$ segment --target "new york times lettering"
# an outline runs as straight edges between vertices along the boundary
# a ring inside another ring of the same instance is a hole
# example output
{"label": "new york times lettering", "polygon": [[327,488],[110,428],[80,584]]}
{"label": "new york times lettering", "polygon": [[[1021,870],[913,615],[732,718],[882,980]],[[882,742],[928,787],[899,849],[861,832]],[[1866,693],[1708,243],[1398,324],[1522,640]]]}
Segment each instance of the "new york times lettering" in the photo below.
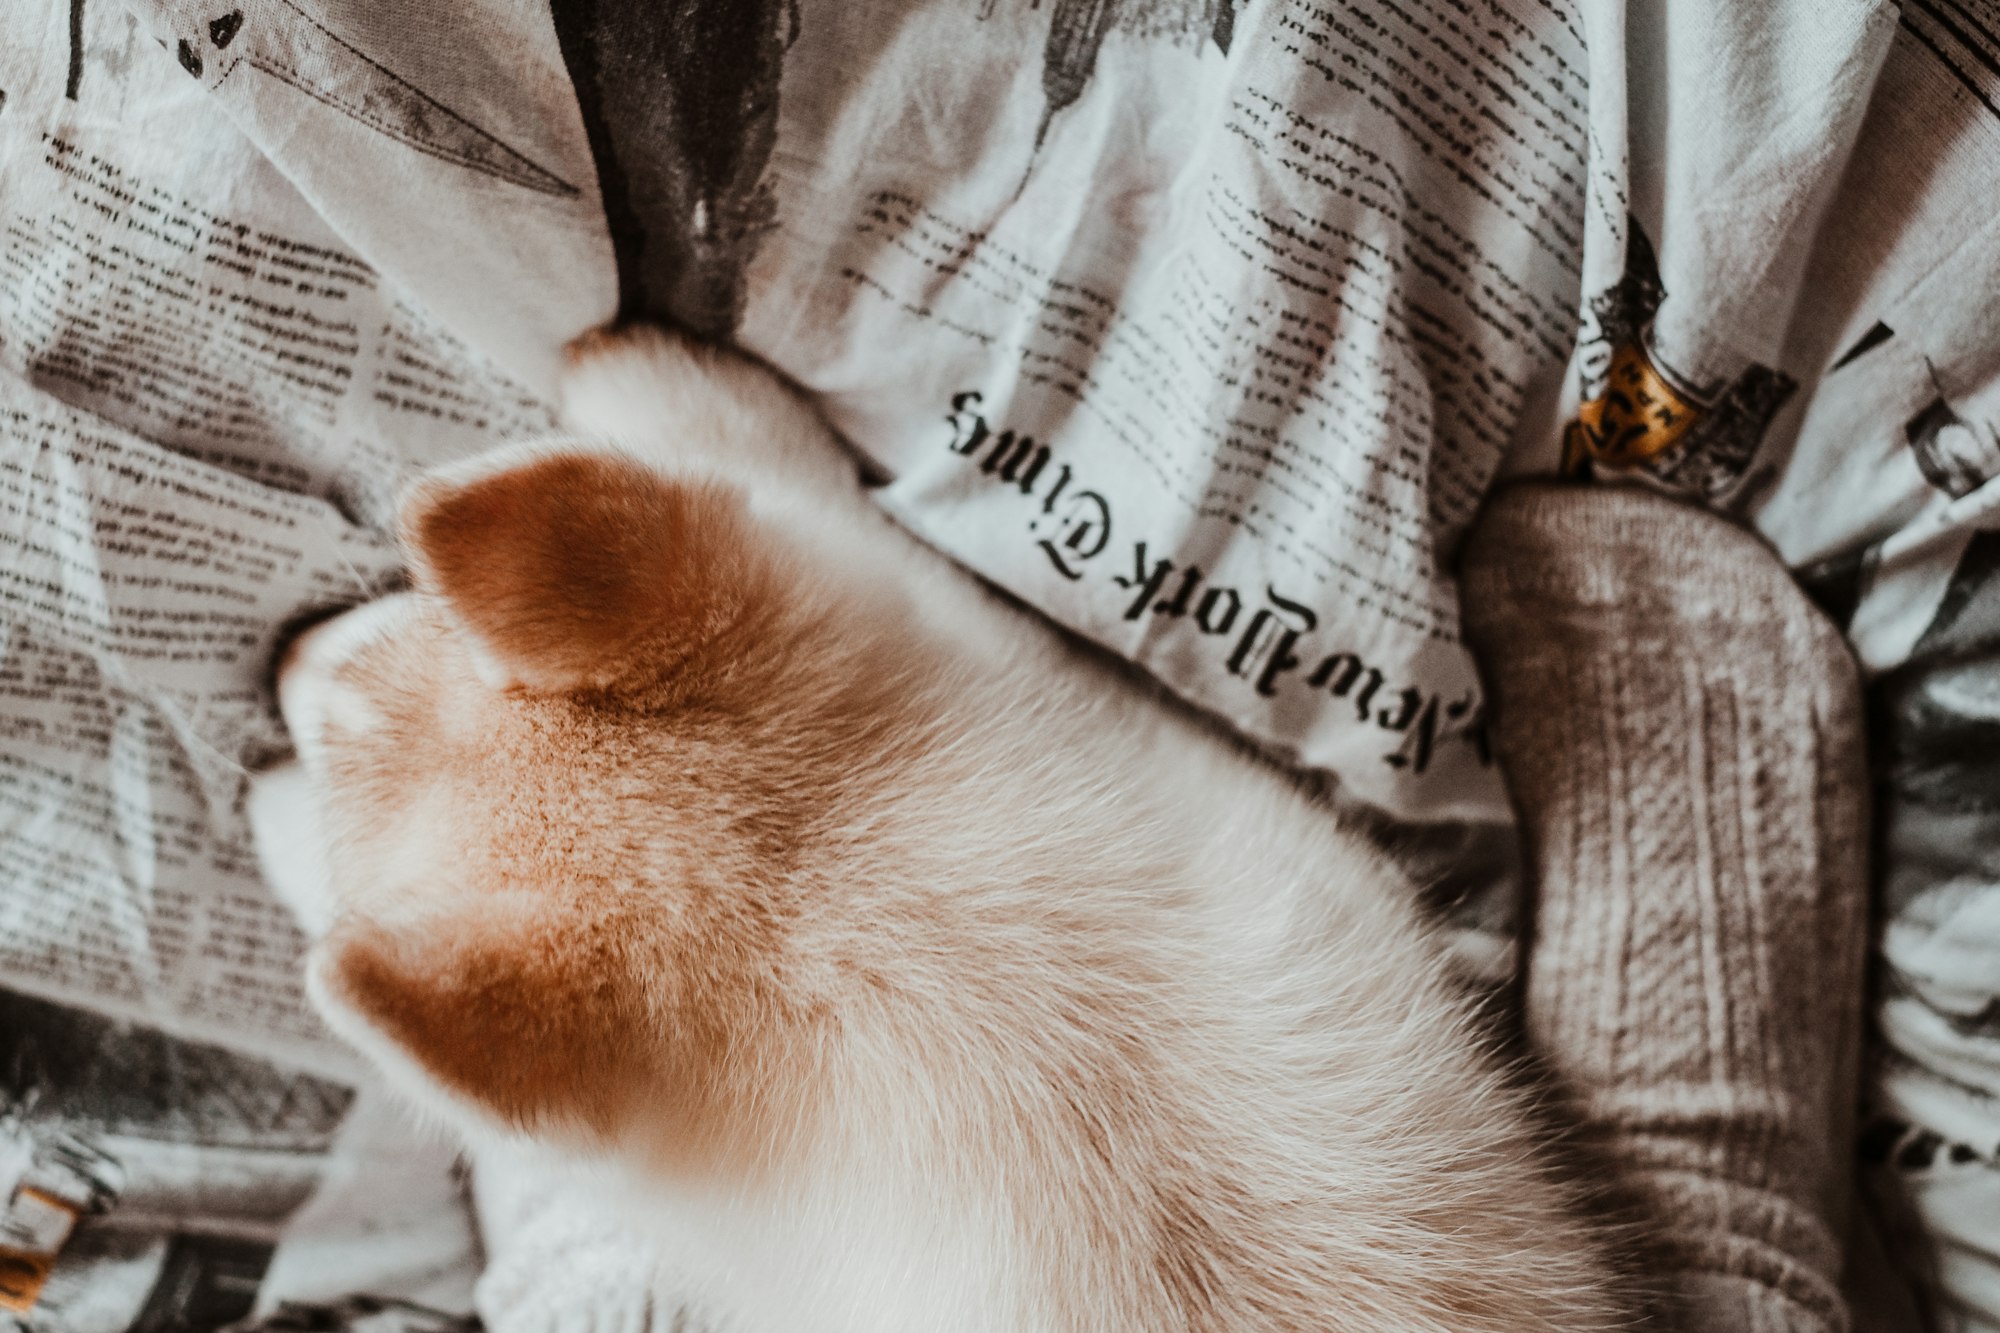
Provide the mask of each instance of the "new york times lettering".
{"label": "new york times lettering", "polygon": [[[1130,543],[1130,565],[1110,568],[1109,582],[1126,594],[1120,618],[1129,623],[1155,616],[1184,620],[1201,636],[1217,641],[1223,673],[1270,699],[1286,688],[1323,693],[1351,705],[1353,722],[1400,738],[1382,761],[1416,775],[1427,771],[1439,745],[1454,738],[1474,745],[1482,763],[1490,762],[1472,695],[1449,701],[1412,685],[1400,685],[1355,651],[1313,645],[1321,614],[1266,582],[1261,595],[1212,580],[1199,565],[1183,565],[1140,540]],[[1067,581],[1082,582],[1090,565],[1110,547],[1113,531],[1111,502],[1032,436],[991,424],[982,412],[983,394],[969,389],[952,396],[945,422],[952,430],[946,446],[994,484],[1016,492],[1026,503],[1027,530],[1053,568]]]}
{"label": "new york times lettering", "polygon": [[1039,535],[1038,546],[1061,576],[1075,582],[1083,577],[1082,566],[1105,551],[1111,537],[1112,519],[1109,501],[1097,490],[1070,488],[1075,475],[1067,464],[1054,461],[1050,449],[1030,436],[1007,429],[995,431],[978,409],[984,396],[976,390],[954,395],[946,421],[953,431],[948,447],[956,454],[976,462],[981,473],[1041,503],[1029,522],[1030,531]]}

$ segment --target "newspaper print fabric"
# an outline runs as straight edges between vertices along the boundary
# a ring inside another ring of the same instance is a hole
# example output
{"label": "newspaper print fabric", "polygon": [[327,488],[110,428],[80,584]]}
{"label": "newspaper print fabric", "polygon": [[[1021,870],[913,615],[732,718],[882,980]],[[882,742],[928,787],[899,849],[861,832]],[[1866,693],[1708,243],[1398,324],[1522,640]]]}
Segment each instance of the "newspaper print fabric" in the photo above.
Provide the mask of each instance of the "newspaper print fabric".
{"label": "newspaper print fabric", "polygon": [[[2000,1328],[2000,796],[2000,620],[1992,538],[2000,523],[1994,174],[2000,162],[2000,7],[1991,0],[1763,4],[1450,0],[1328,6],[1300,0],[687,0],[667,13],[637,0],[435,0],[389,7],[306,0],[71,0],[16,23],[0,56],[0,440],[15,549],[45,551],[33,591],[0,588],[0,712],[19,810],[65,809],[68,832],[9,813],[7,854],[47,869],[59,845],[92,867],[82,908],[19,876],[0,901],[41,952],[0,958],[0,983],[327,1066],[283,1000],[292,939],[241,859],[234,770],[266,742],[248,666],[288,613],[387,573],[387,505],[408,470],[538,428],[562,341],[615,313],[660,315],[756,350],[813,390],[881,477],[883,504],[950,554],[1398,824],[1405,846],[1464,877],[1505,860],[1507,808],[1484,746],[1477,670],[1455,637],[1454,545],[1497,471],[1560,471],[1672,488],[1753,522],[1850,633],[1875,695],[1887,925],[1876,1119],[1863,1146],[1938,1240],[1945,1313],[1966,1328]],[[256,577],[210,570],[175,637],[238,637],[209,668],[146,666],[136,600],[110,594],[188,557],[155,533],[106,540],[106,484],[94,458],[163,510],[241,503],[246,540],[297,527],[333,535]],[[1462,919],[1505,928],[1505,876]]]}
{"label": "newspaper print fabric", "polygon": [[[8,1182],[7,1206],[0,1214],[0,1328],[52,1333],[216,1328],[250,1317],[261,1293],[281,1293],[297,1309],[343,1299],[360,1283],[401,1289],[401,1314],[426,1308],[410,1296],[464,1305],[474,1247],[445,1148],[417,1137],[400,1114],[357,1102],[353,1088],[263,1060],[71,1007],[0,990],[0,1167]],[[358,1193],[367,1200],[361,1217],[337,1215]]]}

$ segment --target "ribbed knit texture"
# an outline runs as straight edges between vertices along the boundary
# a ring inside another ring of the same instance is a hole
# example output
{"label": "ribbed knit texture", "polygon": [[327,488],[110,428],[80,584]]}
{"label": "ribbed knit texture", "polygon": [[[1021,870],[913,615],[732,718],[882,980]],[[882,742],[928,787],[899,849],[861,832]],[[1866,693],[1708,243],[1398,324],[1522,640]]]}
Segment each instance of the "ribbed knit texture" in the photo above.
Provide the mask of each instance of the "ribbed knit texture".
{"label": "ribbed knit texture", "polygon": [[1759,541],[1714,516],[1638,490],[1530,485],[1499,493],[1468,545],[1463,560],[1466,631],[1493,688],[1497,750],[1525,826],[1537,889],[1525,989],[1528,1035],[1630,1173],[1632,1188],[1659,1228],[1659,1261],[1689,1333],[1797,1333],[1848,1329],[1839,1287],[1849,1204],[1866,917],[1867,795],[1857,672],[1844,644]]}

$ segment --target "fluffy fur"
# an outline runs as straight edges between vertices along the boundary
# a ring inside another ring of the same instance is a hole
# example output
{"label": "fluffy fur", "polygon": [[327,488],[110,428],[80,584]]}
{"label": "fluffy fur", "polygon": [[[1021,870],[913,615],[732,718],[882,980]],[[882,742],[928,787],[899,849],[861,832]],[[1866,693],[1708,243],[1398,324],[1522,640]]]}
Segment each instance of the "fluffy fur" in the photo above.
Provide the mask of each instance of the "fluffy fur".
{"label": "fluffy fur", "polygon": [[1278,777],[980,590],[871,512],[827,427],[779,381],[751,363],[640,330],[585,341],[570,370],[568,422],[594,438],[513,450],[424,478],[401,520],[417,588],[313,629],[286,654],[279,693],[300,762],[260,778],[251,809],[271,878],[317,932],[309,985],[331,1024],[477,1138],[534,1138],[627,1191],[635,1223],[655,1233],[675,1290],[725,1312],[730,1329],[936,1332],[1605,1330],[1625,1325],[1598,1239],[1552,1175],[1522,1106],[1479,1047],[1403,878]]}

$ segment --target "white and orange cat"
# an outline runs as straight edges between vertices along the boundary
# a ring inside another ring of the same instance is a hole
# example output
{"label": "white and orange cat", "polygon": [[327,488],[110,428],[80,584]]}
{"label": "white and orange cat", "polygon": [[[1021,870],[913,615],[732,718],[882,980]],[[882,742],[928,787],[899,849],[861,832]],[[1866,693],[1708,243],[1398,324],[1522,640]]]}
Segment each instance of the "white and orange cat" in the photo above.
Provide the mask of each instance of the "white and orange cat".
{"label": "white and orange cat", "polygon": [[1405,879],[1286,781],[987,593],[870,510],[834,437],[806,403],[754,363],[646,330],[586,339],[568,372],[567,424],[589,436],[505,451],[424,477],[400,516],[415,588],[325,622],[286,652],[278,690],[299,759],[258,779],[251,812],[269,876],[315,934],[308,984],[329,1024],[479,1143],[532,1138],[621,1201],[625,1224],[661,1247],[662,1299],[694,1299],[739,1333],[1289,1333],[1609,1330],[1630,1324],[1600,1238],[1551,1169],[1522,1101],[1481,1049]]}

